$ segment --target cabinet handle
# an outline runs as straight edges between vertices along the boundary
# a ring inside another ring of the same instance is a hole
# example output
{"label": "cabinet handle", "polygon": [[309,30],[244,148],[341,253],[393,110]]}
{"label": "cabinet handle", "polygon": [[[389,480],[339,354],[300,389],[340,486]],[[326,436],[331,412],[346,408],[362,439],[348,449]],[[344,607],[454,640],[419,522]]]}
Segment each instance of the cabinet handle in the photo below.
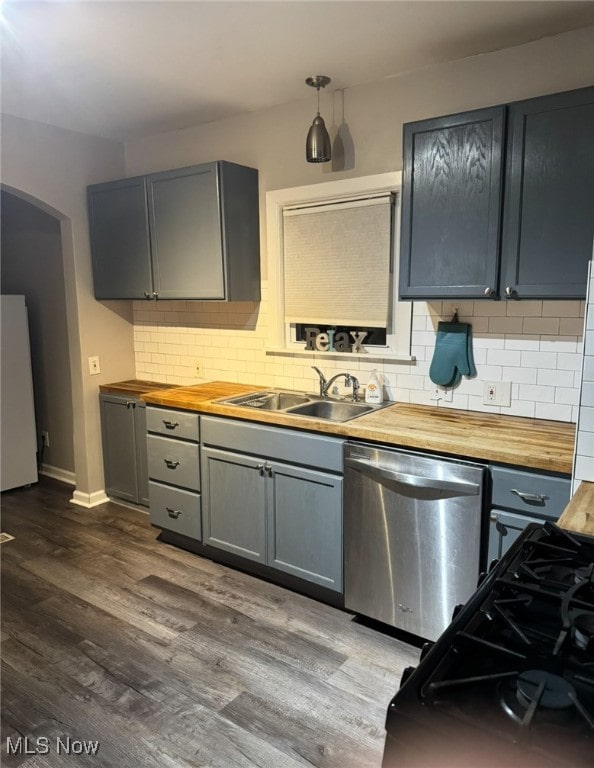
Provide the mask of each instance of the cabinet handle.
{"label": "cabinet handle", "polygon": [[159,296],[158,292],[153,292],[152,294],[152,298],[156,300],[157,300]]}
{"label": "cabinet handle", "polygon": [[494,289],[490,287],[486,287],[484,290],[484,295],[488,297],[493,295],[495,294],[495,290]]}
{"label": "cabinet handle", "polygon": [[498,522],[499,518],[498,515],[493,512],[491,512],[490,515],[490,520],[494,522]]}
{"label": "cabinet handle", "polygon": [[180,515],[182,511],[181,510],[177,510],[169,507],[166,507],[166,512],[167,510],[169,518],[177,519]]}
{"label": "cabinet handle", "polygon": [[508,285],[505,289],[505,293],[507,297],[513,297],[517,295],[516,291],[513,287],[509,286]]}
{"label": "cabinet handle", "polygon": [[265,468],[266,471],[268,475],[268,477],[272,477],[273,475],[273,469],[271,466],[267,465]]}
{"label": "cabinet handle", "polygon": [[126,406],[128,409],[132,407],[133,409],[135,406],[135,402],[133,401],[126,401]]}
{"label": "cabinet handle", "polygon": [[543,494],[536,494],[525,492],[511,488],[511,493],[516,495],[524,501],[530,503],[535,503],[543,505],[545,501],[549,499],[549,497]]}
{"label": "cabinet handle", "polygon": [[179,426],[179,422],[173,422],[165,420],[162,420],[166,428],[172,430]]}
{"label": "cabinet handle", "polygon": [[264,464],[258,464],[256,467],[257,470],[260,476],[263,476],[265,471],[265,468]]}
{"label": "cabinet handle", "polygon": [[144,290],[144,295],[145,299],[150,300],[153,298],[153,294],[151,292],[145,291]]}
{"label": "cabinet handle", "polygon": [[176,467],[180,465],[180,461],[176,461],[169,459],[165,458],[164,461],[165,462],[167,467],[171,469],[175,469]]}

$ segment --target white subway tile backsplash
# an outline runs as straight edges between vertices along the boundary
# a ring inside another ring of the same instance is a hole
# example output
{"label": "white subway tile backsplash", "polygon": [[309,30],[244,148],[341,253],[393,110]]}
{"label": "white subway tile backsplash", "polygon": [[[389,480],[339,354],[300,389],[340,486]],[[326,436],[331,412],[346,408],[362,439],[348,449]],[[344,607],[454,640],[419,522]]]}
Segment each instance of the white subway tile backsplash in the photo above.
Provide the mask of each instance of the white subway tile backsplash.
{"label": "white subway tile backsplash", "polygon": [[560,319],[553,317],[525,317],[523,320],[523,332],[529,334],[546,334],[551,335],[560,333]]}
{"label": "white subway tile backsplash", "polygon": [[557,357],[556,353],[548,352],[540,352],[523,351],[521,354],[521,365],[524,367],[536,368],[557,369]]}
{"label": "white subway tile backsplash", "polygon": [[519,301],[511,300],[505,301],[506,310],[506,314],[511,317],[541,317],[543,314],[543,302],[539,300],[523,300]]}
{"label": "white subway tile backsplash", "polygon": [[[265,348],[271,344],[267,286],[263,282],[263,300],[259,303],[248,302],[231,305],[214,302],[165,302],[150,308],[143,302],[134,302],[134,342],[137,377],[157,378],[172,384],[196,384],[195,361],[200,360],[203,370],[202,380],[241,381],[250,384],[281,386],[311,391],[317,383],[311,365],[321,366],[328,377],[341,370],[352,370],[364,385],[371,370],[376,367],[385,377],[385,390],[390,399],[431,405],[429,367],[433,358],[438,322],[451,320],[457,307],[459,319],[472,324],[473,352],[477,373],[475,378],[464,378],[454,393],[452,403],[438,406],[531,417],[537,416],[562,420],[575,420],[581,364],[581,338],[585,306],[583,302],[539,301],[458,301],[414,302],[411,353],[417,360],[413,363],[369,363],[356,357],[347,365],[344,359],[324,360],[322,356],[266,356]],[[512,385],[512,405],[508,408],[483,405],[484,381],[510,381]],[[583,393],[594,406],[594,384]],[[587,368],[594,380],[593,361]]]}
{"label": "white subway tile backsplash", "polygon": [[539,368],[537,375],[537,384],[542,385],[560,387],[573,387],[574,383],[574,376],[572,371],[551,369]]}
{"label": "white subway tile backsplash", "polygon": [[562,421],[570,421],[572,413],[572,409],[571,406],[551,403],[546,403],[536,402],[535,407],[535,414],[536,418],[548,419]]}
{"label": "white subway tile backsplash", "polygon": [[581,405],[594,407],[594,381],[584,381],[582,385],[581,394]]}
{"label": "white subway tile backsplash", "polygon": [[583,317],[579,318],[567,318],[561,317],[559,323],[559,335],[571,335],[582,336],[584,328],[584,321]]}
{"label": "white subway tile backsplash", "polygon": [[524,384],[520,384],[519,395],[522,400],[529,400],[537,403],[553,403],[554,401],[555,388],[551,386],[530,385]]}
{"label": "white subway tile backsplash", "polygon": [[493,317],[489,318],[488,327],[488,332],[494,334],[502,335],[509,334],[521,334],[523,331],[523,319],[520,317],[509,317]]}

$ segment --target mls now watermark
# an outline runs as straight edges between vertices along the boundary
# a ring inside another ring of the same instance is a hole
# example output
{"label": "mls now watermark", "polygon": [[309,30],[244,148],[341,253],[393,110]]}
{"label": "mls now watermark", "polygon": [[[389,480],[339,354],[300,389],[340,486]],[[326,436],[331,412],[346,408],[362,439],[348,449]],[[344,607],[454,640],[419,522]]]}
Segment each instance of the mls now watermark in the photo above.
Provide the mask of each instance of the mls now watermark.
{"label": "mls now watermark", "polygon": [[34,738],[21,736],[14,738],[10,737],[6,737],[6,751],[7,755],[47,755],[53,751],[58,754],[71,755],[95,755],[99,752],[100,741],[74,739],[68,736],[58,737],[51,739],[47,737],[38,737]]}

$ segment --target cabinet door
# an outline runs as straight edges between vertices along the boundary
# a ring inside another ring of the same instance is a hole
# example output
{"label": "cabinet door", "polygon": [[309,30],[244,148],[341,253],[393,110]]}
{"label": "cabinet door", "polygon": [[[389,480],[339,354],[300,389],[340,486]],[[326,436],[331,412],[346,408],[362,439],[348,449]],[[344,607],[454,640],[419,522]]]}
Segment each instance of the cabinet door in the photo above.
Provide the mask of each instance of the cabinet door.
{"label": "cabinet door", "polygon": [[496,292],[498,279],[499,237],[502,188],[502,147],[505,108],[501,106],[412,123],[404,125],[404,146],[400,270],[400,295],[404,298],[471,297],[484,298],[491,291]]}
{"label": "cabinet door", "polygon": [[591,256],[594,233],[594,87],[511,104],[509,109],[508,163],[505,198],[503,241],[503,283],[507,292],[519,297],[560,298],[584,298],[586,293],[587,269]]}
{"label": "cabinet door", "polygon": [[138,502],[143,505],[149,506],[149,489],[148,466],[147,441],[146,410],[145,402],[137,400],[135,404],[135,427],[136,455],[138,486]]}
{"label": "cabinet door", "polygon": [[203,540],[205,544],[234,553],[248,559],[262,563],[266,563],[266,478],[264,474],[264,460],[210,448],[202,448],[202,459]]}
{"label": "cabinet door", "polygon": [[101,424],[102,434],[104,467],[106,491],[108,495],[127,500],[136,503],[138,499],[138,486],[134,399],[118,396],[100,395]]}
{"label": "cabinet door", "polygon": [[225,299],[225,279],[223,257],[217,164],[211,164],[154,174],[147,176],[149,210],[155,291],[160,299]]}
{"label": "cabinet door", "polygon": [[268,565],[336,591],[342,592],[342,479],[327,473],[270,462],[271,467],[269,481],[271,498],[268,507]]}
{"label": "cabinet door", "polygon": [[149,226],[146,201],[146,188],[144,178],[138,177],[88,187],[88,203],[94,286],[94,294],[97,299],[133,299],[146,298],[147,293],[152,296],[152,277],[150,251]]}

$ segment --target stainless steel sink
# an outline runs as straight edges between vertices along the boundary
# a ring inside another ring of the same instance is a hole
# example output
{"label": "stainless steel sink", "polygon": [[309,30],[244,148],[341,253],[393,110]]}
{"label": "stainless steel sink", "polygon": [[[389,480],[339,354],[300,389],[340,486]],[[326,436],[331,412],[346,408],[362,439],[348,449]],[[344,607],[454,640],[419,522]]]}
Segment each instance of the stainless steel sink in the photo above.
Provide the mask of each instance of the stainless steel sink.
{"label": "stainless steel sink", "polygon": [[278,411],[290,416],[308,417],[335,422],[345,422],[384,406],[327,398],[312,394],[308,395],[297,392],[278,390],[267,390],[216,400],[217,403],[257,409],[265,411]]}
{"label": "stainless steel sink", "polygon": [[216,402],[227,404],[273,411],[285,410],[291,407],[309,403],[310,399],[308,396],[295,393],[280,391],[264,391],[224,399]]}
{"label": "stainless steel sink", "polygon": [[288,412],[294,415],[314,417],[315,418],[337,422],[345,422],[370,411],[374,410],[374,406],[362,403],[328,400],[317,400],[293,408]]}

